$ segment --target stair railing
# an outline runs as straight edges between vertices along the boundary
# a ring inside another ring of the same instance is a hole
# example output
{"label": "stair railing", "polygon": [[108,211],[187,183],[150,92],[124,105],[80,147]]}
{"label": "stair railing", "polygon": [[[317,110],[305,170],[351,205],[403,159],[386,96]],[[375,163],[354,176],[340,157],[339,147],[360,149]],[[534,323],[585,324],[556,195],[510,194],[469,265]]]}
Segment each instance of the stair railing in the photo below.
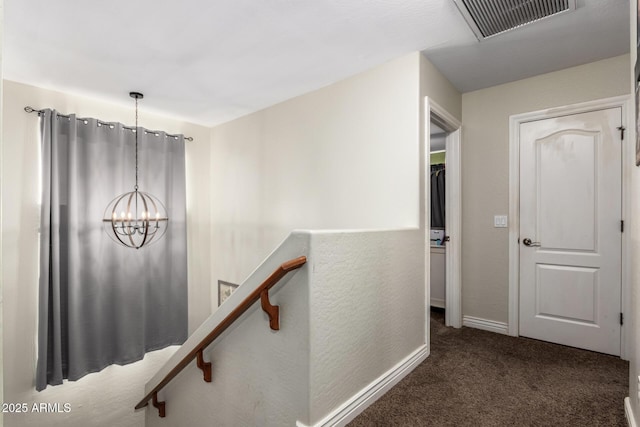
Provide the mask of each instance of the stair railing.
{"label": "stair railing", "polygon": [[306,262],[306,257],[302,256],[283,263],[259,286],[234,309],[204,338],[186,355],[180,361],[135,407],[136,410],[146,407],[151,399],[153,406],[158,409],[160,418],[166,416],[166,403],[158,400],[158,392],[163,388],[187,366],[195,359],[198,368],[203,371],[203,378],[205,382],[212,382],[212,373],[211,362],[204,362],[203,351],[248,309],[260,298],[262,308],[267,314],[269,318],[270,328],[274,330],[279,330],[279,306],[270,304],[268,291],[289,272],[303,266]]}

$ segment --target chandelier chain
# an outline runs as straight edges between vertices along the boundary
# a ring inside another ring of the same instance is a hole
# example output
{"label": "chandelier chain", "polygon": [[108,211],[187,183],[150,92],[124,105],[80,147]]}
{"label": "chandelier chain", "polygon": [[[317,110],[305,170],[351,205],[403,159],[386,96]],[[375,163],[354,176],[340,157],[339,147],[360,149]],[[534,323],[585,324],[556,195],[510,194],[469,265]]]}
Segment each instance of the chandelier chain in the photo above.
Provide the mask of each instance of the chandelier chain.
{"label": "chandelier chain", "polygon": [[134,188],[137,192],[138,188],[138,132],[138,97],[136,97],[135,100],[136,105],[135,108],[135,120],[136,124],[135,135],[135,186]]}

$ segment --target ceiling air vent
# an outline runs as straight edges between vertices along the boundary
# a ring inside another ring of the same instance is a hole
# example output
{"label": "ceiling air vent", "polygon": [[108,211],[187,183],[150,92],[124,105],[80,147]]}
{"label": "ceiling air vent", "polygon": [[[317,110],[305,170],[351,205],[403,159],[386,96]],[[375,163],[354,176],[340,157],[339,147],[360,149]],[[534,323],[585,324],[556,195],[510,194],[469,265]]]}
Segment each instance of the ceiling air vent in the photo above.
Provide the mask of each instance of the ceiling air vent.
{"label": "ceiling air vent", "polygon": [[575,9],[575,0],[453,0],[478,39],[482,40],[493,36],[548,17]]}

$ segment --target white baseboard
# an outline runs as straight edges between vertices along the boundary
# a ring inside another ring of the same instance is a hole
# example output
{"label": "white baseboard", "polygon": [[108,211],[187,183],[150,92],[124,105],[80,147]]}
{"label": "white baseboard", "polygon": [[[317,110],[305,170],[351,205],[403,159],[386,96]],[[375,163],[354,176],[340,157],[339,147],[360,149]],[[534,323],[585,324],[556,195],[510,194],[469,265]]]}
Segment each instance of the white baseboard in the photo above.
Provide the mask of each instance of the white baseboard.
{"label": "white baseboard", "polygon": [[443,309],[446,307],[444,299],[435,298],[431,297],[430,300],[430,305],[434,307],[443,308]]}
{"label": "white baseboard", "polygon": [[508,324],[503,322],[499,322],[470,316],[463,316],[463,326],[465,326],[497,333],[508,335]]}
{"label": "white baseboard", "polygon": [[638,425],[636,421],[631,407],[630,399],[631,398],[627,397],[624,400],[624,404],[625,414],[629,427],[638,427]]}
{"label": "white baseboard", "polygon": [[[338,408],[312,427],[342,427],[351,421],[401,380],[429,356],[428,345],[423,345],[416,350],[388,371],[364,388]],[[297,427],[309,427],[299,421],[295,423]]]}

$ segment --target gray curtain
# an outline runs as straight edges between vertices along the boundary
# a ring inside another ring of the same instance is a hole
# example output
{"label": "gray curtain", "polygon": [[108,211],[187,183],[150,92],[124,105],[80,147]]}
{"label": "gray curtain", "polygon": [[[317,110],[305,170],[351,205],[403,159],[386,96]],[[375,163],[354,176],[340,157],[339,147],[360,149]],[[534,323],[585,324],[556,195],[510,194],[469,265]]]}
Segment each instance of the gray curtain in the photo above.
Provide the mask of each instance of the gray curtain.
{"label": "gray curtain", "polygon": [[41,210],[38,355],[36,381],[36,390],[43,390],[48,385],[61,384],[63,379],[76,380],[88,373],[96,372],[111,364],[126,364],[142,359],[145,352],[184,342],[187,336],[187,284],[184,139],[181,135],[177,140],[162,133],[149,134],[139,127],[139,188],[158,197],[165,203],[170,221],[167,233],[160,241],[140,250],[123,247],[113,242],[104,232],[101,219],[109,202],[119,194],[132,190],[135,182],[135,133],[119,124],[101,125],[96,119],[77,119],[73,114],[68,118],[60,116],[50,109],[41,113],[42,161],[42,206]]}
{"label": "gray curtain", "polygon": [[446,172],[444,164],[439,164],[435,165],[431,165],[431,228],[440,228],[444,229],[446,225],[445,220],[445,176]]}

